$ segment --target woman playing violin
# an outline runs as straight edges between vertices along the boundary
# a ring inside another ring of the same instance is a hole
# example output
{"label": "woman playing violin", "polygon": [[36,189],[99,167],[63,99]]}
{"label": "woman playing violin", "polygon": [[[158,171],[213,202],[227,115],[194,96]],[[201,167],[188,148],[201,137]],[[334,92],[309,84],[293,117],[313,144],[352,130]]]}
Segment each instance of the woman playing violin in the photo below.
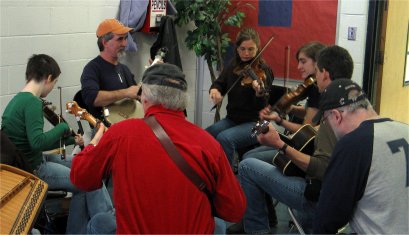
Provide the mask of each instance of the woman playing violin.
{"label": "woman playing violin", "polygon": [[[267,105],[269,90],[272,84],[274,77],[272,71],[257,54],[260,52],[260,41],[258,33],[249,27],[240,31],[237,36],[236,43],[235,57],[224,69],[216,81],[210,86],[209,98],[215,104],[219,104],[228,90],[227,116],[223,119],[205,129],[220,142],[231,164],[233,163],[233,156],[235,151],[240,148],[251,146],[257,144],[257,138],[251,136],[251,130],[258,119],[259,111]],[[248,69],[251,69],[257,77],[249,77]]]}
{"label": "woman playing violin", "polygon": [[70,170],[72,157],[62,160],[60,155],[54,154],[46,155],[42,152],[50,150],[60,147],[60,140],[68,144],[74,144],[83,145],[84,143],[82,136],[78,135],[74,137],[70,136],[70,129],[67,123],[61,123],[57,125],[49,131],[44,131],[44,125],[43,104],[40,98],[44,98],[51,92],[57,81],[61,71],[56,61],[50,56],[43,54],[31,56],[27,64],[26,75],[26,84],[21,92],[17,93],[8,104],[3,113],[1,128],[8,136],[11,141],[22,154],[23,159],[27,161],[33,173],[46,182],[51,190],[65,190],[73,193],[67,224],[67,233],[87,233],[87,221],[95,214],[102,212],[108,212],[112,210],[112,203],[109,197],[107,190],[103,188],[90,193],[82,192],[71,183],[70,178]]}

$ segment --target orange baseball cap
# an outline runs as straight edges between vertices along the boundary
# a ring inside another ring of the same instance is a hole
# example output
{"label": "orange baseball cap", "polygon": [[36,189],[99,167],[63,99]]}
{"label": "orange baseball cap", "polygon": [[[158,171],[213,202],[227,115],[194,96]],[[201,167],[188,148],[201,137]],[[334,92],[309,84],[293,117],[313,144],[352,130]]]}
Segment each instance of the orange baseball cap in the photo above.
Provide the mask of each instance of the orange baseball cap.
{"label": "orange baseball cap", "polygon": [[106,34],[111,32],[115,34],[124,34],[129,32],[133,30],[134,29],[124,26],[122,23],[115,19],[107,19],[103,21],[102,21],[99,25],[96,32],[97,37],[100,37]]}

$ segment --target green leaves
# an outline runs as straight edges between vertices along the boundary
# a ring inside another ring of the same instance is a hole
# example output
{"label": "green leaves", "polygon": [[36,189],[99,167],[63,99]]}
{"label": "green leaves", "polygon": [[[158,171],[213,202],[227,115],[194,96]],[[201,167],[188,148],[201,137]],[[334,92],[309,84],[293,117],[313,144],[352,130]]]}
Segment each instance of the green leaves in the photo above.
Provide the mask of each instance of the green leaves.
{"label": "green leaves", "polygon": [[212,64],[217,64],[221,65],[222,60],[222,56],[226,51],[230,41],[231,41],[227,33],[222,32],[223,25],[230,26],[240,27],[245,16],[245,14],[233,8],[230,0],[174,0],[175,6],[178,12],[175,22],[180,27],[194,21],[196,29],[188,31],[185,41],[187,48],[194,51],[197,56],[204,56],[206,60]]}
{"label": "green leaves", "polygon": [[236,14],[231,16],[224,21],[224,23],[225,25],[241,27],[241,24],[245,15],[243,12],[237,12]]}

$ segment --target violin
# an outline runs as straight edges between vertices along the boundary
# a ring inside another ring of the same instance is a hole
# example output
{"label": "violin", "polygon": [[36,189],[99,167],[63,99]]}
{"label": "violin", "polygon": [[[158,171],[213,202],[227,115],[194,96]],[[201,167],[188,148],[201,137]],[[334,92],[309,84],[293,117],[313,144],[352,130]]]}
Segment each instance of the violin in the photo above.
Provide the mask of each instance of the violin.
{"label": "violin", "polygon": [[294,104],[302,100],[306,97],[306,93],[309,89],[315,82],[315,79],[311,76],[307,78],[306,78],[303,83],[298,85],[295,89],[291,90],[287,93],[282,96],[274,105],[271,110],[272,112],[274,111],[280,114],[284,114],[292,104]]}
{"label": "violin", "polygon": [[[241,81],[241,85],[245,86],[246,85],[251,85],[254,80],[258,81],[261,87],[261,91],[264,95],[266,94],[264,86],[264,81],[266,80],[266,76],[265,72],[261,69],[260,62],[259,58],[263,52],[271,42],[274,38],[272,35],[264,47],[258,53],[252,60],[250,64],[238,66],[232,72],[240,76],[239,77],[230,87],[224,95],[223,97],[225,97],[232,89],[237,83],[240,79]],[[219,104],[215,104],[211,109],[212,110],[216,108],[217,106],[221,107],[221,101]]]}
{"label": "violin", "polygon": [[253,64],[249,64],[243,67],[244,66],[237,66],[233,71],[236,75],[242,76],[241,81],[241,85],[244,86],[252,86],[252,82],[256,80],[263,88],[263,85],[266,79],[266,75],[265,71],[261,68],[260,63],[255,63]]}
{"label": "violin", "polygon": [[[52,103],[47,101],[43,99],[41,99],[41,100],[43,104],[43,112],[44,116],[51,124],[55,126],[59,124],[60,123],[67,123],[63,117],[55,113],[48,105],[51,105]],[[76,133],[72,130],[71,129],[70,135],[74,137],[76,136]]]}
{"label": "violin", "polygon": [[249,85],[251,86],[253,81],[256,80],[260,84],[262,93],[265,93],[264,82],[266,80],[266,76],[265,72],[261,67],[261,62],[260,57],[261,55],[274,38],[273,34],[265,45],[252,60],[250,64],[239,66],[238,66],[232,71],[235,73],[240,76],[242,76],[241,81],[241,85],[244,86]]}

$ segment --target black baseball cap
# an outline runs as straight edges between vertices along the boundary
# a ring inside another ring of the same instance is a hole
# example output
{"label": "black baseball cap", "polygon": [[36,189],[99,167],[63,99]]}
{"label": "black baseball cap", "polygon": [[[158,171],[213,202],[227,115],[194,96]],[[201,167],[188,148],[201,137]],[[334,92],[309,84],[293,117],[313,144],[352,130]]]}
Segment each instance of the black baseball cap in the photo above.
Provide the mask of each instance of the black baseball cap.
{"label": "black baseball cap", "polygon": [[179,89],[185,91],[187,90],[187,83],[185,79],[185,75],[178,66],[172,64],[166,63],[159,63],[161,64],[156,64],[148,68],[143,74],[142,83],[152,85],[158,85],[167,86]]}
{"label": "black baseball cap", "polygon": [[[321,93],[319,107],[319,111],[313,119],[313,123],[318,123],[323,115],[324,112],[331,109],[335,109],[341,107],[357,102],[366,98],[366,95],[362,93],[360,96],[352,95],[363,92],[362,91],[361,87],[350,79],[346,79],[342,78],[343,79],[337,79],[331,82],[331,84]],[[353,93],[354,90],[357,93]]]}

